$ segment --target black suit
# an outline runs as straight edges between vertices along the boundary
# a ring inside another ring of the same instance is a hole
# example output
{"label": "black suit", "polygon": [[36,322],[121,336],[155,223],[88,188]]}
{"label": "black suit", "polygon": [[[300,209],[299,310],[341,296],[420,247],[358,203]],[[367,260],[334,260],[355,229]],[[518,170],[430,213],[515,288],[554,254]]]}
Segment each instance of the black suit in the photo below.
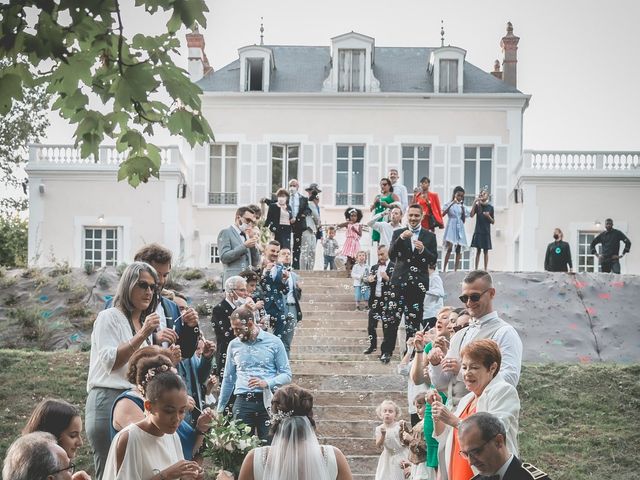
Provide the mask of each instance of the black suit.
{"label": "black suit", "polygon": [[[294,195],[298,195],[299,203],[299,208],[294,218],[294,222],[292,226],[293,234],[292,268],[295,270],[300,270],[300,257],[302,238],[302,234],[306,228],[306,217],[311,214],[307,197],[298,193]],[[293,194],[289,200],[289,205],[293,211]]]}
{"label": "black suit", "polygon": [[[507,470],[504,475],[502,480],[550,480],[550,477],[536,467],[528,463],[524,463],[514,456]],[[485,476],[479,474],[473,477],[472,480],[477,480],[485,478]]]}
{"label": "black suit", "polygon": [[[375,350],[377,347],[377,330],[378,321],[381,320],[385,328],[388,321],[387,314],[387,305],[390,299],[391,287],[390,281],[382,281],[381,288],[381,296],[376,298],[375,294],[377,285],[377,275],[379,264],[376,264],[371,267],[370,273],[374,278],[373,282],[367,282],[370,288],[368,322],[368,334],[371,347]],[[390,277],[393,275],[394,263],[389,261],[386,268],[386,274]],[[382,348],[382,352],[385,353],[386,342],[383,340]],[[383,332],[387,333],[384,327]]]}
{"label": "black suit", "polygon": [[[277,202],[275,203],[269,203],[265,225],[270,231],[274,233],[275,240],[279,242],[282,248],[291,248],[290,244],[292,228],[291,224],[280,225],[280,219],[281,209]],[[289,213],[289,219],[292,219],[291,206],[286,206]]]}
{"label": "black suit", "polygon": [[220,382],[222,381],[226,359],[227,348],[229,344],[235,337],[230,321],[230,315],[236,308],[231,306],[227,300],[223,299],[220,303],[213,307],[211,320],[216,336],[216,369]]}
{"label": "black suit", "polygon": [[435,234],[421,227],[417,239],[423,243],[424,249],[420,252],[412,246],[412,238],[402,239],[401,234],[409,228],[394,230],[389,250],[389,258],[396,263],[391,282],[395,295],[395,301],[399,303],[395,311],[396,321],[398,325],[404,312],[407,338],[413,337],[420,328],[423,312],[423,303],[426,292],[429,288],[429,281],[428,266],[437,262],[437,247]]}

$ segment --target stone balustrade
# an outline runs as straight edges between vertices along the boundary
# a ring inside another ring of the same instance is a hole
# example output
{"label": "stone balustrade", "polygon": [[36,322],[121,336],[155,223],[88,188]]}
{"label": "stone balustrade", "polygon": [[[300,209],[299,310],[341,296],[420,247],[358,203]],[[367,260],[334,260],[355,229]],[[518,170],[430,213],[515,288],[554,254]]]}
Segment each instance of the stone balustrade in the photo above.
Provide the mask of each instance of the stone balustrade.
{"label": "stone balustrade", "polygon": [[[118,152],[115,146],[103,146],[99,147],[98,160],[92,155],[86,158],[82,158],[80,150],[72,145],[36,144],[29,145],[29,163],[31,166],[38,165],[49,165],[53,166],[58,165],[81,166],[85,165],[89,167],[93,165],[108,166],[119,166],[126,158],[126,152]],[[181,159],[181,155],[178,146],[165,146],[160,148],[160,154],[162,161],[161,166],[173,165],[178,166]]]}
{"label": "stone balustrade", "polygon": [[627,173],[631,175],[640,175],[640,152],[614,151],[556,151],[524,150],[523,155],[523,160],[519,166],[520,173],[541,173],[545,172],[554,173],[566,172],[568,174],[605,175],[619,173]]}

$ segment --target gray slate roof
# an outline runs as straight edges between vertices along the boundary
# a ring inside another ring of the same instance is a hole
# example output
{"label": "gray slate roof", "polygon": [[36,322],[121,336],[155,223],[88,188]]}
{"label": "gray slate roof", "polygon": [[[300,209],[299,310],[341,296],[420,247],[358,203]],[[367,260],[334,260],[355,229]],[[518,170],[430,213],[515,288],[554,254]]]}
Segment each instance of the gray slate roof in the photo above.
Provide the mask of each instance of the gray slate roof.
{"label": "gray slate roof", "polygon": [[[264,46],[272,50],[277,68],[272,74],[270,85],[270,92],[321,92],[323,83],[329,74],[331,67],[330,47],[322,46]],[[427,70],[430,54],[433,48],[411,47],[375,47],[374,75],[379,80],[382,92],[418,93],[433,93],[433,81]],[[466,61],[464,67],[464,93],[521,93],[520,91]],[[238,59],[216,71],[209,73],[197,83],[205,92],[239,92],[240,63]]]}

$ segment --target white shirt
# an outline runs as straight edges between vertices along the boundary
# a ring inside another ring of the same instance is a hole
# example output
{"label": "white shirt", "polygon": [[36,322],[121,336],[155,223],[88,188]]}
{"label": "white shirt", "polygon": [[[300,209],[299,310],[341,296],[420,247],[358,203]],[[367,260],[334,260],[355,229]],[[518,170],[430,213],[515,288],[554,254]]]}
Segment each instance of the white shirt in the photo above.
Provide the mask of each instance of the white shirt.
{"label": "white shirt", "polygon": [[[481,331],[482,327],[495,320],[504,323],[491,338],[498,343],[502,357],[500,373],[504,380],[517,388],[521,370],[523,349],[522,342],[516,330],[511,325],[499,318],[497,312],[493,311],[477,319],[473,319],[468,328],[465,328],[455,333],[451,340],[451,345],[455,345],[454,340],[458,335],[464,336],[460,348],[461,349],[475,339]],[[434,366],[429,363],[429,372],[433,384],[440,388],[448,384],[452,377],[452,373],[443,373],[441,364]],[[450,348],[446,356],[448,358],[460,358],[460,352]],[[460,381],[462,381],[462,372],[460,371],[458,375]]]}
{"label": "white shirt", "polygon": [[515,456],[511,454],[505,463],[494,475],[499,475],[500,479],[501,480],[503,479],[508,469],[510,464]]}
{"label": "white shirt", "polygon": [[423,319],[436,317],[438,313],[443,307],[443,301],[445,294],[442,280],[437,271],[434,271],[429,277],[429,289],[426,293],[423,305]]}
{"label": "white shirt", "polygon": [[359,286],[357,287],[362,286],[362,280],[366,273],[368,269],[367,264],[355,264],[352,269],[351,274],[353,281],[353,287]]}
{"label": "white shirt", "polygon": [[99,312],[93,327],[91,342],[90,363],[87,381],[87,393],[94,387],[99,387],[117,389],[129,389],[134,387],[126,378],[128,367],[128,362],[117,369],[113,369],[117,354],[117,349],[120,344],[125,343],[134,337],[128,320],[118,308],[113,307]]}
{"label": "white shirt", "polygon": [[384,216],[385,212],[381,212],[374,215],[371,219],[367,224],[370,227],[375,231],[377,231],[380,235],[379,246],[385,245],[388,246],[391,244],[393,233],[396,230],[404,228],[404,227],[400,222],[395,226],[392,224],[385,221],[377,221]]}
{"label": "white shirt", "polygon": [[400,198],[401,207],[403,213],[406,212],[408,205],[408,193],[407,188],[403,185],[399,183],[394,183],[396,184],[392,184],[393,188],[393,192]]}
{"label": "white shirt", "polygon": [[375,296],[377,297],[381,297],[382,295],[382,286],[383,280],[381,274],[382,272],[386,272],[389,263],[388,259],[384,265],[382,265],[378,264],[378,268],[376,273],[377,279],[376,283]]}

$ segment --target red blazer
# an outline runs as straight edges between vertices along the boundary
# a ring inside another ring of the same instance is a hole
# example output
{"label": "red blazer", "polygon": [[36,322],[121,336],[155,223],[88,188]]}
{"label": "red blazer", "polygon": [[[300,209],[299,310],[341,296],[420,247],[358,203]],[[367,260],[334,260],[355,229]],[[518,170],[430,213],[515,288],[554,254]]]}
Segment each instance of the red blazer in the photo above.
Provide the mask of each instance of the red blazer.
{"label": "red blazer", "polygon": [[438,228],[443,228],[444,226],[439,197],[437,193],[429,191],[428,194],[428,200],[424,198],[422,192],[419,192],[414,195],[413,203],[417,203],[421,206],[424,213],[424,216],[421,224],[423,228],[430,230],[429,221],[430,212],[434,217]]}

